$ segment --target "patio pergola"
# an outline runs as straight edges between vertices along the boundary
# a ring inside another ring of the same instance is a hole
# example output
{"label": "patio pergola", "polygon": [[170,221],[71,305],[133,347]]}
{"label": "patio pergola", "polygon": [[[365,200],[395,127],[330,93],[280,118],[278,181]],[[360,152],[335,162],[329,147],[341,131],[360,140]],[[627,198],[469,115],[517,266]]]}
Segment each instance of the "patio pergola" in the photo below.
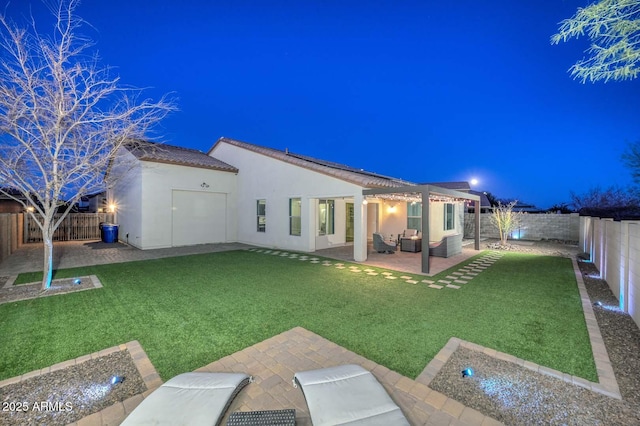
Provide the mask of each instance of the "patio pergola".
{"label": "patio pergola", "polygon": [[429,240],[430,208],[430,201],[473,201],[475,214],[475,250],[480,250],[480,197],[475,195],[464,192],[431,185],[411,185],[391,188],[382,188],[366,189],[362,191],[363,197],[374,196],[377,198],[412,201],[418,201],[422,203],[422,227],[423,241],[426,246],[422,251],[422,273],[429,273]]}

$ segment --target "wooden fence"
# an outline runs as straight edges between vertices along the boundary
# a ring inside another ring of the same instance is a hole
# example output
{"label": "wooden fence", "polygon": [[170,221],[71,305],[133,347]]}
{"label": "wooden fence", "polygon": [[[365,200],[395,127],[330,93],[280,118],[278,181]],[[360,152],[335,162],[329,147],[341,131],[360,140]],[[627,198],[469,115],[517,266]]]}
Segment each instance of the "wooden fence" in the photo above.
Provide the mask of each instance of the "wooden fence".
{"label": "wooden fence", "polygon": [[[113,220],[113,213],[70,213],[64,219],[54,233],[53,240],[58,241],[92,240],[101,238],[99,226],[100,222],[109,222]],[[27,243],[43,242],[42,233],[38,225],[28,214],[24,215],[24,224],[23,228],[24,236],[23,241]]]}
{"label": "wooden fence", "polygon": [[21,236],[22,219],[23,213],[2,213],[0,216],[0,262],[1,262],[22,245],[22,238],[18,237]]}

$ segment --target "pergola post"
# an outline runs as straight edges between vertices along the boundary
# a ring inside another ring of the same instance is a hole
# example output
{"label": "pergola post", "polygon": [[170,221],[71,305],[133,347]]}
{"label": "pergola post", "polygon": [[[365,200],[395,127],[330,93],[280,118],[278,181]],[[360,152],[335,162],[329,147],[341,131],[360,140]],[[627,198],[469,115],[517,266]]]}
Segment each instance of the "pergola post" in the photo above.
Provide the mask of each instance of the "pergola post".
{"label": "pergola post", "polygon": [[474,234],[475,244],[474,246],[475,250],[480,250],[480,218],[481,220],[480,211],[480,200],[476,200],[474,201],[475,225],[475,232]]}
{"label": "pergola post", "polygon": [[422,250],[421,254],[422,260],[421,265],[423,273],[428,274],[430,269],[429,243],[430,233],[430,208],[429,195],[428,191],[424,191],[421,193],[422,201]]}
{"label": "pergola post", "polygon": [[367,257],[367,230],[366,226],[367,222],[367,212],[366,205],[363,204],[364,196],[361,194],[356,193],[354,197],[354,260],[359,262],[366,261]]}

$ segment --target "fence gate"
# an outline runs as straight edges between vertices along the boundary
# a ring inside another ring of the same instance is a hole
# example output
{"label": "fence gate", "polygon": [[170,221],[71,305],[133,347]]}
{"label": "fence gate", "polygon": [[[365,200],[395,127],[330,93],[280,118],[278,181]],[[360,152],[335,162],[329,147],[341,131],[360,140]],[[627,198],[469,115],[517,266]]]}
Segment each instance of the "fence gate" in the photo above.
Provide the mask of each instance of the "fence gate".
{"label": "fence gate", "polygon": [[[113,213],[70,213],[65,217],[60,225],[54,233],[53,241],[68,241],[101,239],[99,224],[103,222],[113,221]],[[24,243],[37,243],[43,241],[41,230],[36,222],[28,214],[24,214],[24,224],[23,228],[24,232]],[[54,220],[58,220],[60,216],[58,214]]]}

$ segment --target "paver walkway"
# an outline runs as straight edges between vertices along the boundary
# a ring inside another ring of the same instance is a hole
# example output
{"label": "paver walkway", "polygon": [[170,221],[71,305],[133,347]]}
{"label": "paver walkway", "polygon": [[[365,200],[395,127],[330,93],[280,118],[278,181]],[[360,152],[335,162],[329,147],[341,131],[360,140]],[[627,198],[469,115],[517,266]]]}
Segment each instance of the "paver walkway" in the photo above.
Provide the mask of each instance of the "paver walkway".
{"label": "paver walkway", "polygon": [[[244,249],[252,247],[246,244],[234,243],[204,244],[200,245],[146,250],[142,250],[120,243],[104,243],[100,241],[72,241],[54,243],[54,269],[60,269],[143,260],[225,251]],[[43,266],[43,244],[25,244],[0,263],[0,276],[10,276],[25,272],[41,271]]]}
{"label": "paver walkway", "polygon": [[325,267],[331,267],[353,273],[361,273],[370,276],[380,276],[386,279],[393,280],[401,280],[410,284],[416,284],[421,283],[426,284],[431,288],[440,290],[444,288],[455,289],[460,289],[463,285],[468,283],[481,272],[492,265],[502,257],[503,253],[495,251],[487,252],[472,262],[453,271],[449,275],[442,279],[435,280],[406,275],[407,273],[386,271],[382,272],[369,268],[367,263],[348,265],[339,261],[318,258],[316,256],[287,251],[261,248],[249,248],[248,251],[268,255],[282,257],[299,261],[307,261],[313,264],[318,264]]}

